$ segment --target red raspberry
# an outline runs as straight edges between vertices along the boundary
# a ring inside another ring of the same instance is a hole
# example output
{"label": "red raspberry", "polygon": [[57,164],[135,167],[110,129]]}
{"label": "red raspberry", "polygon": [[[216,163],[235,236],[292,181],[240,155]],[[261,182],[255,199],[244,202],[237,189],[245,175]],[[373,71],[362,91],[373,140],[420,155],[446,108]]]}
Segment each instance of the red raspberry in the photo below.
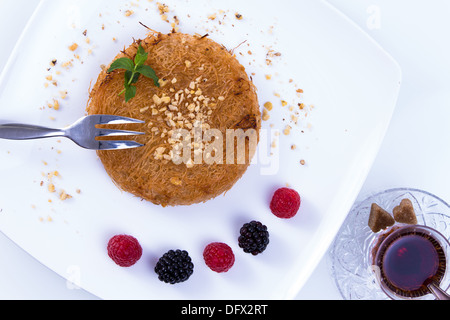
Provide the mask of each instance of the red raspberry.
{"label": "red raspberry", "polygon": [[291,218],[296,215],[300,207],[301,200],[298,192],[292,189],[288,188],[280,188],[275,191],[270,204],[270,208],[273,214],[280,218]]}
{"label": "red raspberry", "polygon": [[219,242],[214,242],[207,245],[204,250],[203,255],[206,265],[212,270],[219,273],[226,272],[234,265],[235,258],[234,254],[232,250],[227,244]]}
{"label": "red raspberry", "polygon": [[116,235],[111,238],[108,243],[107,248],[108,254],[111,259],[118,265],[122,267],[129,267],[133,265],[141,258],[142,254],[142,248],[137,239],[129,235]]}

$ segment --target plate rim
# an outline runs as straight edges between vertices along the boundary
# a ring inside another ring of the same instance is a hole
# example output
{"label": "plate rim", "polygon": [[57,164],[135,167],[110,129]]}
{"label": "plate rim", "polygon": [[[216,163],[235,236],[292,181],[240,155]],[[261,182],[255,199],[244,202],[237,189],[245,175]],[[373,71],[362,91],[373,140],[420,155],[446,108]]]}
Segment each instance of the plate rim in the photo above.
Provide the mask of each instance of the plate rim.
{"label": "plate rim", "polygon": [[[326,0],[321,0],[322,3],[361,33],[368,40],[390,61],[395,68],[398,79],[395,98],[392,104],[392,107],[387,117],[382,136],[377,145],[376,152],[378,154],[390,125],[398,100],[402,82],[403,74],[400,64],[394,59],[392,55],[388,52],[372,37],[359,25],[340,10]],[[333,227],[333,236],[322,237],[321,239],[316,239],[322,243],[320,254],[309,255],[310,259],[307,263],[310,268],[307,268],[308,272],[303,272],[302,276],[298,276],[296,280],[287,291],[286,298],[290,300],[294,299],[326,254],[328,249],[332,244],[334,239],[345,220],[348,214],[340,216],[340,222]],[[372,160],[367,166],[365,171],[364,178],[360,181],[351,198],[347,201],[348,213],[356,200],[369,173],[377,156],[375,155]]]}

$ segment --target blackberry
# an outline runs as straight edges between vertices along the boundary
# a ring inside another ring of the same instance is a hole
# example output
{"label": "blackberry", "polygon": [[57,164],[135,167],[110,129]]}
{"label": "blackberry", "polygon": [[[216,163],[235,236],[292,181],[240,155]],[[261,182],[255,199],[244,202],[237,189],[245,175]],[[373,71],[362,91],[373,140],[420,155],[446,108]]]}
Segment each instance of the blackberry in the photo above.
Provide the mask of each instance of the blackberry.
{"label": "blackberry", "polygon": [[252,255],[256,255],[263,252],[266,248],[269,243],[269,232],[267,231],[267,227],[258,221],[252,221],[243,225],[240,230],[240,235],[238,239],[239,246],[247,253],[251,253]]}
{"label": "blackberry", "polygon": [[155,267],[155,271],[158,275],[158,279],[166,283],[174,284],[186,281],[192,274],[194,266],[190,257],[187,251],[178,249],[176,250],[170,250],[163,255],[158,261]]}

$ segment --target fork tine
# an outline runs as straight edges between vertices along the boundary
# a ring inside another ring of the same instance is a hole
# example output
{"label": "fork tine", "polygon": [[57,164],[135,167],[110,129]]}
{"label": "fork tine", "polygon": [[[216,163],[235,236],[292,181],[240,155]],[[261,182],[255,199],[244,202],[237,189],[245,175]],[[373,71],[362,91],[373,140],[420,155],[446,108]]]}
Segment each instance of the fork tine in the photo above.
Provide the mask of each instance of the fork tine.
{"label": "fork tine", "polygon": [[100,128],[102,129],[97,129],[96,134],[96,136],[118,136],[137,135],[142,135],[146,133],[142,132],[134,131],[122,130],[108,129]]}
{"label": "fork tine", "polygon": [[144,146],[144,145],[134,141],[124,140],[123,141],[117,140],[99,140],[98,143],[99,143],[98,150],[109,150],[126,149],[139,147]]}
{"label": "fork tine", "polygon": [[90,117],[94,118],[96,123],[99,124],[117,124],[136,123],[145,123],[145,121],[140,120],[127,117],[111,115],[91,115]]}

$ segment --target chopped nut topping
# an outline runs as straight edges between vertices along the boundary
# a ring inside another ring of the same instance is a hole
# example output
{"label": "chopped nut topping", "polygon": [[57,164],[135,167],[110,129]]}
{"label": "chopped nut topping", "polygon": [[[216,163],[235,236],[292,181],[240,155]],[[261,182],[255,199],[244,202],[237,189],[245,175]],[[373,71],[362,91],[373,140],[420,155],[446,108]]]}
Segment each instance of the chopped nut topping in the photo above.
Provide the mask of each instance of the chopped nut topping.
{"label": "chopped nut topping", "polygon": [[158,97],[155,93],[155,95],[153,95],[152,100],[153,98],[153,102],[157,105],[160,105],[161,103],[162,102],[160,97]]}
{"label": "chopped nut topping", "polygon": [[158,82],[160,86],[160,87],[164,87],[168,82],[167,80],[160,78],[159,80],[158,78]]}
{"label": "chopped nut topping", "polygon": [[56,188],[55,190],[55,185],[53,183],[49,183],[48,187],[48,191],[52,193],[55,192]]}
{"label": "chopped nut topping", "polygon": [[68,194],[63,190],[62,190],[59,197],[60,197],[60,200],[64,200],[72,198],[72,196]]}
{"label": "chopped nut topping", "polygon": [[164,103],[169,103],[171,99],[169,96],[164,96],[161,98],[161,102]]}
{"label": "chopped nut topping", "polygon": [[284,130],[284,132],[283,130],[284,135],[288,135],[290,134],[290,130],[293,128],[291,126],[287,125]]}
{"label": "chopped nut topping", "polygon": [[53,105],[52,103],[48,103],[47,105],[49,108],[53,108],[55,110],[59,110],[60,106],[58,100],[54,99],[53,101]]}
{"label": "chopped nut topping", "polygon": [[159,12],[161,13],[159,14],[163,14],[169,12],[169,9],[167,5],[163,4],[158,2],[157,4]]}
{"label": "chopped nut topping", "polygon": [[176,177],[172,177],[170,180],[171,183],[177,186],[180,186],[182,183],[183,182],[179,179],[181,178]]}
{"label": "chopped nut topping", "polygon": [[268,109],[263,109],[262,120],[265,121],[269,120],[270,118],[270,116],[267,110]]}
{"label": "chopped nut topping", "polygon": [[186,164],[187,169],[188,168],[192,168],[194,165],[193,161],[190,159],[189,159]]}
{"label": "chopped nut topping", "polygon": [[264,108],[268,110],[269,111],[271,111],[273,107],[273,104],[271,102],[267,102],[264,104]]}
{"label": "chopped nut topping", "polygon": [[[153,155],[155,160],[172,160],[180,155],[184,144],[188,143],[193,151],[194,156],[203,153],[206,146],[202,141],[193,141],[194,134],[190,134],[186,137],[176,136],[176,130],[180,129],[195,130],[201,129],[202,131],[210,129],[208,122],[209,116],[213,114],[213,109],[215,105],[216,98],[205,96],[201,88],[201,83],[208,81],[199,77],[189,83],[188,87],[177,91],[173,88],[169,89],[170,95],[163,94],[162,96],[154,95],[152,98],[154,104],[148,108],[142,108],[140,112],[146,112],[150,110],[151,114],[156,117],[156,121],[164,124],[156,126],[152,122],[148,124],[152,133],[162,138],[166,138],[161,146],[157,147]],[[192,162],[187,162],[185,167],[190,168],[195,164]],[[173,84],[177,83],[176,78],[166,81]],[[225,100],[225,96],[220,96],[216,99],[220,101]]]}
{"label": "chopped nut topping", "polygon": [[143,113],[149,109],[149,106],[147,106],[140,109],[141,114],[142,113]]}
{"label": "chopped nut topping", "polygon": [[69,48],[71,51],[75,51],[78,47],[78,44],[77,43],[73,43],[73,44],[69,46]]}

